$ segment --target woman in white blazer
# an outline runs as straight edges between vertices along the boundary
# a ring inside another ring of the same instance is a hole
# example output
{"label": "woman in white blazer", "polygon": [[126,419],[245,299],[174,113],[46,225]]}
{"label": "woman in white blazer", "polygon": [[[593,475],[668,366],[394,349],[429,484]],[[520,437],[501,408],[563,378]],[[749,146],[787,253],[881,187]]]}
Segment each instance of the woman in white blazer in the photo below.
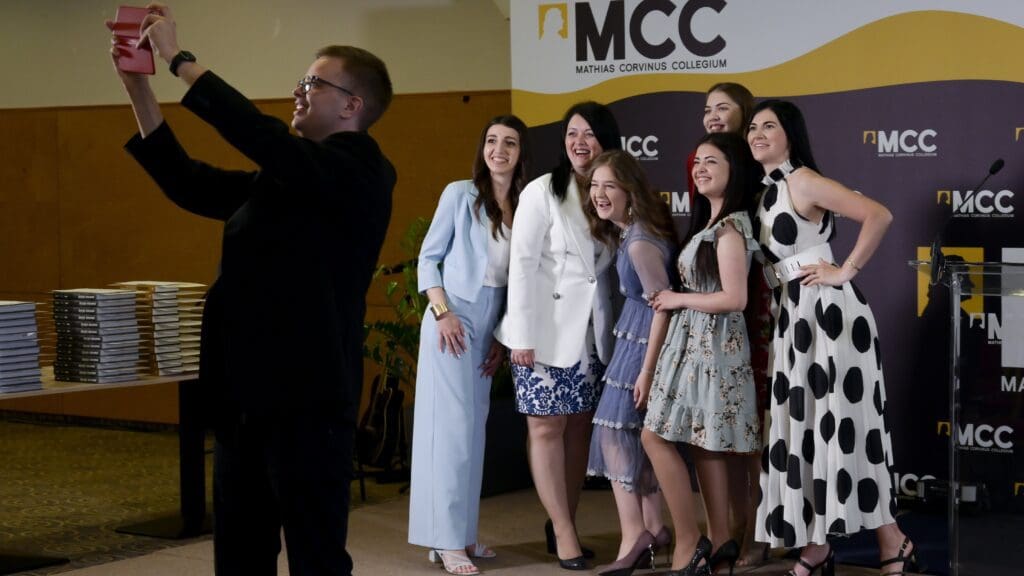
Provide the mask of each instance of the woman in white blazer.
{"label": "woman in white blazer", "polygon": [[575,513],[586,470],[592,413],[600,394],[600,379],[613,348],[611,291],[606,273],[613,255],[592,237],[582,208],[589,195],[579,192],[592,160],[605,150],[622,148],[618,126],[609,108],[594,102],[583,102],[567,110],[562,123],[563,143],[557,168],[527,185],[521,194],[512,233],[507,312],[495,336],[510,350],[519,411],[527,415],[531,470],[538,495],[552,522],[546,527],[549,552],[557,553],[562,568],[578,570],[588,569],[575,531]]}
{"label": "woman in white blazer", "polygon": [[485,430],[492,376],[503,359],[503,349],[491,334],[505,306],[512,218],[526,177],[527,126],[516,116],[500,116],[492,119],[482,132],[474,166],[474,179],[450,183],[444,191],[419,253],[418,286],[431,302],[422,322],[416,385],[409,528],[409,543],[429,547],[431,562],[441,561],[449,573],[463,575],[479,574],[470,557],[494,557],[494,552],[477,541]]}

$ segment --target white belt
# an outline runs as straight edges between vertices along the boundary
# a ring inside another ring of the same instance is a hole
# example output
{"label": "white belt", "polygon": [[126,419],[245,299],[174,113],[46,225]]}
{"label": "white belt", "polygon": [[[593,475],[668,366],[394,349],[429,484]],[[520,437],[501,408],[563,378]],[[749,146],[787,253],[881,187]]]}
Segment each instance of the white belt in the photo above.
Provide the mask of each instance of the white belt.
{"label": "white belt", "polygon": [[830,263],[834,260],[829,243],[824,243],[812,247],[792,256],[786,258],[775,264],[765,262],[764,267],[764,275],[768,285],[774,289],[783,283],[788,282],[799,276],[801,267],[810,264],[817,264],[819,259]]}

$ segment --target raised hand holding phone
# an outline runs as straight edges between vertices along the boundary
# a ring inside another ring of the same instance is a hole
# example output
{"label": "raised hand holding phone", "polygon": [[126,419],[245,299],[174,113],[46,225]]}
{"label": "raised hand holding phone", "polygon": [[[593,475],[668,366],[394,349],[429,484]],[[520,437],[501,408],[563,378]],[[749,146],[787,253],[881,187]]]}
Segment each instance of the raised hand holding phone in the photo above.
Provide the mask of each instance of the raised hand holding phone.
{"label": "raised hand holding phone", "polygon": [[141,41],[141,28],[144,20],[150,13],[149,8],[126,6],[119,6],[114,21],[107,23],[114,35],[114,44],[116,49],[115,60],[118,69],[124,72],[153,75],[155,71],[152,49],[147,41]]}

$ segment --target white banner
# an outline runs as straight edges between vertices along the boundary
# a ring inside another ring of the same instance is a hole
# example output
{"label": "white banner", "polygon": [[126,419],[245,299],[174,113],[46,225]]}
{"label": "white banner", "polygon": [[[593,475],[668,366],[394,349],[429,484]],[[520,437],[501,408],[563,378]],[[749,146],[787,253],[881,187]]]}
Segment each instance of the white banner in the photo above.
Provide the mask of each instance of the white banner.
{"label": "white banner", "polygon": [[[641,74],[734,73],[763,70],[808,54],[870,25],[901,27],[906,23],[895,16],[922,11],[937,12],[936,27],[924,32],[939,49],[947,36],[958,34],[956,29],[942,29],[941,12],[970,14],[994,20],[993,24],[1024,26],[1024,20],[1018,0],[850,0],[601,0],[566,2],[542,0],[513,0],[511,16],[512,60],[512,87],[517,90],[548,94],[578,91],[612,78]],[[890,52],[886,54],[864,54],[863,62],[835,63],[887,67],[887,57],[898,59],[906,54]],[[907,37],[906,51],[928,53],[932,48]],[[987,45],[994,59],[999,46]]]}

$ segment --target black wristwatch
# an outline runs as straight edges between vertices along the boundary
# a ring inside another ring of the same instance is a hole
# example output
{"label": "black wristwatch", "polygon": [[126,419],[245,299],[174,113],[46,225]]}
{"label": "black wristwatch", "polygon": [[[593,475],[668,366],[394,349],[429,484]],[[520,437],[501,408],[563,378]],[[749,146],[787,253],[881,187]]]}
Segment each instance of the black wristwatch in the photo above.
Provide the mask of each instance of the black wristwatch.
{"label": "black wristwatch", "polygon": [[170,71],[173,75],[178,76],[178,72],[177,71],[180,65],[185,62],[196,62],[196,57],[190,52],[183,50],[181,50],[173,57],[169,67]]}

